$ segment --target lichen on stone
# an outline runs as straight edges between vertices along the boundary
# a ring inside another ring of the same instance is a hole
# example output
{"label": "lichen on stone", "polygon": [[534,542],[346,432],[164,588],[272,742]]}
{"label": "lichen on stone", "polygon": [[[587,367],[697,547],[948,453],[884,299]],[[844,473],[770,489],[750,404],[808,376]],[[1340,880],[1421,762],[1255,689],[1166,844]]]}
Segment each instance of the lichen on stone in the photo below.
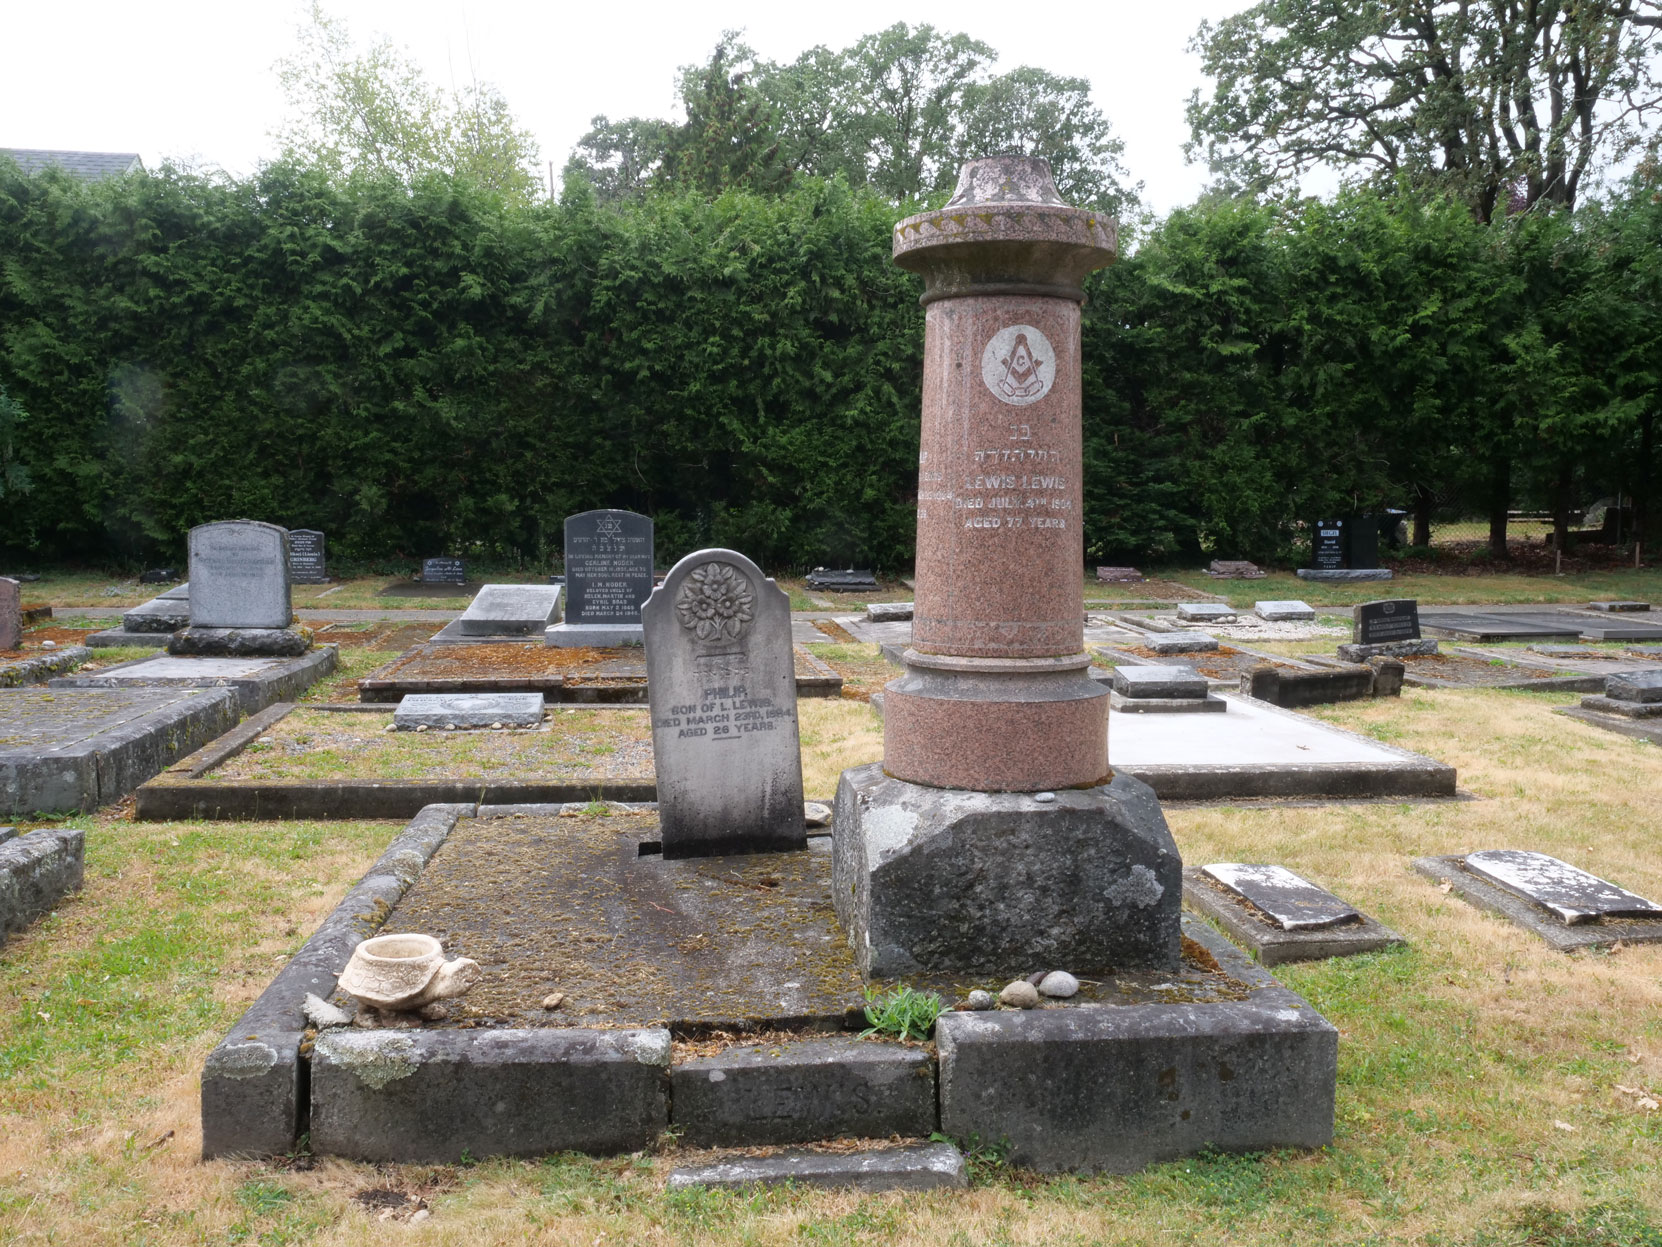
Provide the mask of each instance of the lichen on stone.
{"label": "lichen on stone", "polygon": [[415,1073],[420,1063],[415,1054],[416,1047],[412,1038],[403,1034],[331,1035],[322,1041],[328,1059],[354,1073],[366,1085],[376,1091]]}

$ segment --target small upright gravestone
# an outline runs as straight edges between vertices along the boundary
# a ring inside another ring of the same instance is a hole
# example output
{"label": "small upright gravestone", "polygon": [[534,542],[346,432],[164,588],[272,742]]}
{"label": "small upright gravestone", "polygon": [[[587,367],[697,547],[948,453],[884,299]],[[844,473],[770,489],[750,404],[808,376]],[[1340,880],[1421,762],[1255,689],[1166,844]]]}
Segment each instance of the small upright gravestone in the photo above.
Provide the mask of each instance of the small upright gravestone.
{"label": "small upright gravestone", "polygon": [[291,581],[298,584],[327,584],[325,533],[317,530],[289,530],[288,541]]}
{"label": "small upright gravestone", "polygon": [[1359,662],[1382,656],[1397,657],[1438,653],[1437,641],[1422,638],[1417,601],[1412,599],[1396,599],[1362,603],[1355,610],[1352,644],[1338,646],[1338,656],[1342,661]]}
{"label": "small upright gravestone", "polygon": [[1312,560],[1313,567],[1319,570],[1334,570],[1346,567],[1344,544],[1344,521],[1340,519],[1318,520],[1313,541]]}
{"label": "small upright gravestone", "polygon": [[420,579],[423,584],[464,584],[466,580],[466,570],[464,560],[457,558],[442,557],[423,560]]}
{"label": "small upright gravestone", "polygon": [[0,577],[0,650],[14,650],[20,648],[22,635],[20,585],[16,580]]}
{"label": "small upright gravestone", "polygon": [[565,522],[564,547],[566,590],[564,621],[545,630],[546,643],[559,646],[611,646],[642,643],[642,605],[653,591],[654,536],[651,518],[622,510],[596,510],[568,517]]}
{"label": "small upright gravestone", "polygon": [[189,534],[191,628],[234,629],[285,629],[293,620],[285,529],[259,521],[239,520],[199,525]]}
{"label": "small upright gravestone", "polygon": [[789,598],[747,558],[731,550],[713,549],[691,553],[674,567],[642,609],[663,857],[667,858],[801,849],[806,840]]}

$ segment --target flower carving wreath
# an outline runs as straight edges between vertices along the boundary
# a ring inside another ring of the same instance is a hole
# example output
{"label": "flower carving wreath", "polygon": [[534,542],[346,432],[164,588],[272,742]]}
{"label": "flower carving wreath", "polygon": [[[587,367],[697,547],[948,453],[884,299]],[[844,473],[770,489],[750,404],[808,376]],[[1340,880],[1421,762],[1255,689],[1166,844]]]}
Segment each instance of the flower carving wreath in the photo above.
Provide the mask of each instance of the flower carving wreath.
{"label": "flower carving wreath", "polygon": [[754,617],[754,594],[750,581],[731,564],[710,562],[695,569],[684,582],[675,602],[675,612],[682,626],[693,631],[702,642],[737,638]]}

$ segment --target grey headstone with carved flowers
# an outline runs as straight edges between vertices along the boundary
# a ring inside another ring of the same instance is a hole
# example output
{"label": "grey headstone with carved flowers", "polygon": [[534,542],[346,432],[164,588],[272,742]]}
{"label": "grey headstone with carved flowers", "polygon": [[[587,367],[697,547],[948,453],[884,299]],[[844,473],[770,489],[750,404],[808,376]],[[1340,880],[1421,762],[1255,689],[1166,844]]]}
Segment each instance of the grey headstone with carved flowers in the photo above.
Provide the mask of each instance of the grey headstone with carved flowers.
{"label": "grey headstone with carved flowers", "polygon": [[748,558],[728,549],[706,549],[688,555],[673,568],[642,608],[661,836],[664,858],[801,849],[806,843],[789,597]]}

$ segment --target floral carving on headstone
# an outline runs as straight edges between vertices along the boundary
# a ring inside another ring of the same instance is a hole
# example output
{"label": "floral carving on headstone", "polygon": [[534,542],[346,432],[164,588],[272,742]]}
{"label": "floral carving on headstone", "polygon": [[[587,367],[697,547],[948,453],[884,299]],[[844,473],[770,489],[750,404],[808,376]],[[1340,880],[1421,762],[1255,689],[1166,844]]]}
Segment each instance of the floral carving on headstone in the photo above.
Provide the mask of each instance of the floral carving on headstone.
{"label": "floral carving on headstone", "polygon": [[711,561],[695,569],[684,582],[675,602],[675,612],[682,626],[694,632],[700,640],[709,641],[738,638],[754,616],[754,592],[749,580],[731,564]]}

